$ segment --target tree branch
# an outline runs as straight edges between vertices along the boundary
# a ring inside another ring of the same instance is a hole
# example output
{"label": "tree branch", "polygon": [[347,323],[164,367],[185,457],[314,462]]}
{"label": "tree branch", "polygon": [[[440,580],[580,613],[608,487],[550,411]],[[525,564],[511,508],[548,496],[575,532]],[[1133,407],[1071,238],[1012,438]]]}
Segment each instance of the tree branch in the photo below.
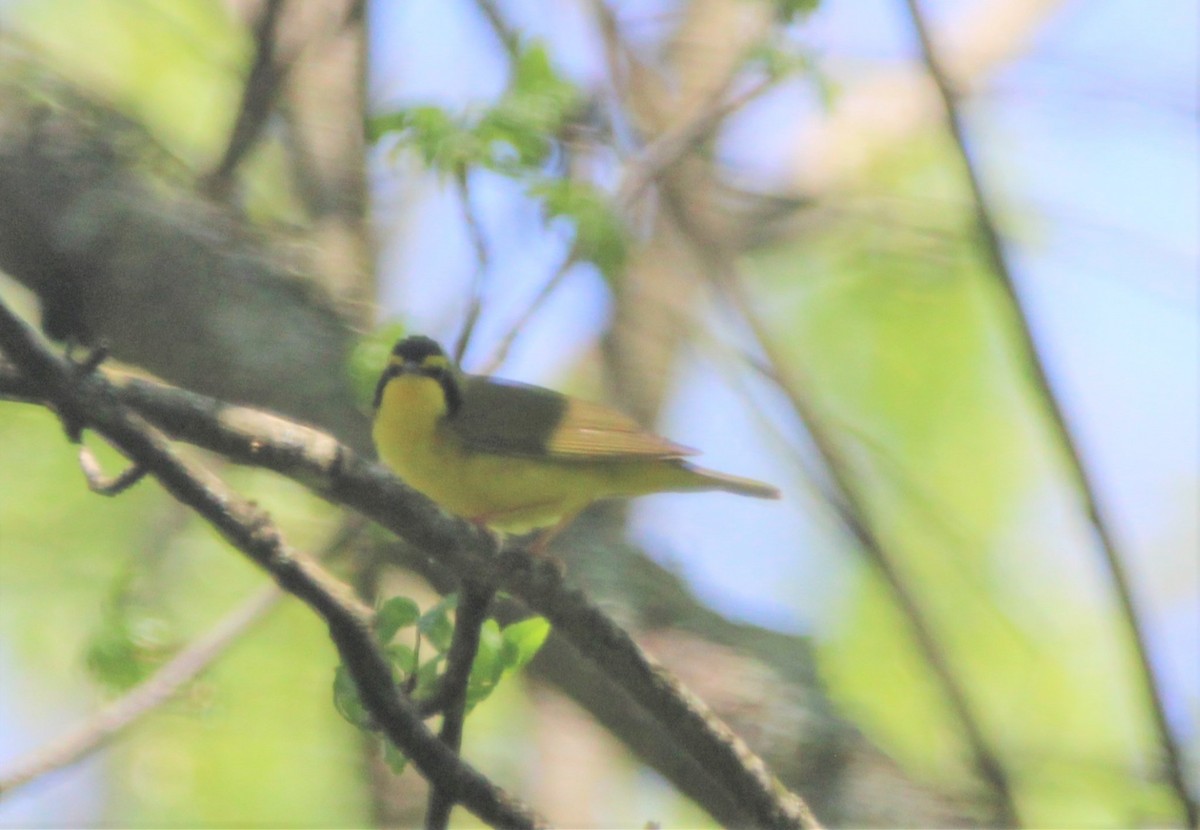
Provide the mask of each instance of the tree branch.
{"label": "tree branch", "polygon": [[464,316],[464,323],[454,349],[454,361],[461,365],[484,305],[486,285],[490,263],[488,244],[478,217],[472,203],[468,176],[470,172],[465,169],[460,169],[455,172],[455,183],[462,219],[475,254],[475,271],[470,300]]}
{"label": "tree branch", "polygon": [[[446,668],[439,685],[439,702],[444,714],[439,737],[455,754],[460,752],[466,709],[468,685],[475,657],[478,652],[482,627],[487,618],[494,591],[490,586],[466,579],[460,588],[453,638],[448,655]],[[453,790],[436,784],[431,788],[426,824],[427,830],[444,830],[448,826],[450,814],[458,796]]]}
{"label": "tree branch", "polygon": [[240,106],[225,150],[219,163],[203,180],[199,189],[211,198],[222,202],[228,198],[236,168],[254,146],[262,132],[271,113],[291,61],[280,59],[278,53],[278,27],[284,0],[266,0],[254,29],[255,55],[244,84]]}
{"label": "tree branch", "polygon": [[729,117],[768,91],[777,82],[772,78],[765,78],[732,97],[727,97],[727,88],[732,79],[732,73],[729,81],[716,90],[707,103],[688,119],[656,137],[627,165],[614,200],[620,210],[629,211],[644,190],[688,154],[696,149],[713,135]]}
{"label": "tree branch", "polygon": [[[746,815],[746,822],[765,827],[818,827],[808,807],[775,779],[762,760],[705,705],[636,645],[632,638],[577,590],[567,588],[556,564],[510,549],[496,557],[491,535],[446,513],[378,465],[367,462],[326,434],[265,412],[230,405],[158,383],[132,378],[111,385],[102,371],[79,381],[79,388],[69,395],[60,381],[47,387],[41,376],[66,370],[38,343],[52,369],[31,371],[18,361],[25,378],[0,377],[0,392],[68,404],[85,393],[88,404],[99,409],[84,419],[124,449],[108,430],[116,430],[122,439],[135,439],[119,428],[125,419],[121,405],[130,407],[174,437],[217,452],[236,462],[267,468],[297,480],[330,501],[354,508],[398,535],[462,577],[493,581],[543,615],[584,655],[614,677],[624,690],[668,729],[678,746],[701,762],[729,792]],[[254,549],[268,563],[285,569],[283,584],[323,614],[337,610],[314,586],[310,568],[299,566],[293,550]],[[330,626],[338,643],[368,667],[381,660],[370,639],[352,638],[361,620]],[[0,304],[0,345],[17,361],[8,333],[16,324],[28,339],[31,333]],[[401,706],[380,688],[368,686],[382,708]],[[478,783],[461,776],[455,786]],[[170,453],[160,440],[153,452]],[[435,758],[448,751],[439,741]],[[398,718],[412,705],[403,700]],[[399,729],[397,736],[408,740],[412,734]],[[150,473],[163,480],[153,465]]]}
{"label": "tree branch", "polygon": [[574,265],[578,263],[576,248],[573,246],[547,281],[542,286],[536,295],[500,338],[487,361],[479,369],[477,373],[487,375],[494,373],[505,361],[517,337],[521,334],[547,301],[562,284]]}
{"label": "tree branch", "polygon": [[[56,770],[73,765],[117,738],[143,717],[169,700],[215,661],[248,630],[269,612],[284,594],[275,586],[269,586],[248,599],[127,694],[111,703],[71,733],[40,749],[27,759],[16,761],[7,772],[0,772],[0,799],[14,790]],[[323,550],[320,558],[335,554],[352,541],[365,526],[360,518],[344,522]]]}
{"label": "tree branch", "polygon": [[277,587],[270,586],[257,593],[231,612],[202,637],[191,644],[129,693],[114,701],[73,731],[36,751],[33,755],[19,760],[0,774],[0,798],[45,775],[74,764],[107,745],[145,715],[170,699],[203,671],[247,630],[270,610],[283,595]]}
{"label": "tree branch", "polygon": [[400,695],[393,682],[390,666],[377,647],[370,626],[372,611],[357,600],[352,591],[310,558],[287,545],[278,529],[259,508],[239,498],[214,476],[179,459],[160,434],[114,399],[112,386],[98,373],[80,375],[72,364],[53,353],[6,305],[0,303],[0,346],[64,419],[92,428],[157,479],[170,494],[206,519],[222,536],[275,578],[279,585],[312,607],[329,625],[331,636],[358,688],[361,699],[387,736],[429,780],[447,783],[470,811],[491,824],[533,828],[539,823],[532,813],[466,764],[425,727],[413,703]]}
{"label": "tree branch", "polygon": [[845,459],[830,429],[809,396],[802,391],[812,386],[784,371],[784,362],[769,332],[744,293],[742,280],[726,251],[698,228],[675,191],[667,191],[666,204],[682,230],[696,248],[713,285],[752,332],[771,367],[771,376],[808,432],[822,464],[828,472],[835,489],[830,502],[846,530],[857,543],[855,547],[880,576],[909,627],[914,640],[965,736],[977,775],[989,786],[997,821],[1004,826],[1016,826],[1018,821],[1008,776],[996,752],[992,749],[963,685],[959,681],[918,600],[883,541],[875,531]]}
{"label": "tree branch", "polygon": [[1100,503],[1095,482],[1090,475],[1063,408],[1050,379],[1016,283],[993,214],[992,207],[971,152],[957,98],[925,22],[918,0],[904,0],[919,44],[925,67],[936,86],[948,129],[953,139],[971,194],[975,223],[988,264],[1010,307],[1019,347],[1025,356],[1034,393],[1040,399],[1049,417],[1052,434],[1066,454],[1067,466],[1099,543],[1102,567],[1110,576],[1128,637],[1132,643],[1139,676],[1163,756],[1167,780],[1179,799],[1188,827],[1200,825],[1200,810],[1185,781],[1183,755],[1173,734],[1165,710],[1163,693],[1151,662],[1147,640],[1139,615],[1131,583],[1112,529],[1112,523]]}

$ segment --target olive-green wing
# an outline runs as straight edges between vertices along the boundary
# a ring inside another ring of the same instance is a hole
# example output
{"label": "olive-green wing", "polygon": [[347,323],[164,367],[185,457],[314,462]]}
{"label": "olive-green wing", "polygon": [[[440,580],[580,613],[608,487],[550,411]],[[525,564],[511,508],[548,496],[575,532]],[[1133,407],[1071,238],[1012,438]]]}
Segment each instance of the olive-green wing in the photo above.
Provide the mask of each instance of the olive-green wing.
{"label": "olive-green wing", "polygon": [[447,423],[469,449],[496,454],[574,460],[629,458],[679,458],[696,452],[645,430],[633,419],[609,407],[568,397],[540,387],[477,376],[463,378],[461,405]]}

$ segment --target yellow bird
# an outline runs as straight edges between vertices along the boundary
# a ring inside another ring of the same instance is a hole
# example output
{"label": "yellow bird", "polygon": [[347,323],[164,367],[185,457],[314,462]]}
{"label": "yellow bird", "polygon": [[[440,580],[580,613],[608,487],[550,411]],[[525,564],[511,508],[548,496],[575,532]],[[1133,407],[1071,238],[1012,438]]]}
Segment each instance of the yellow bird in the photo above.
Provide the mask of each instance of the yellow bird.
{"label": "yellow bird", "polygon": [[535,546],[543,550],[550,538],[593,501],[613,497],[630,497],[653,493],[721,490],[758,498],[778,499],[779,491],[768,484],[696,467],[683,458],[696,452],[643,429],[631,418],[610,408],[535,386],[462,373],[435,341],[419,335],[398,341],[375,389],[373,435],[380,458],[410,485],[447,510],[473,522],[513,534],[549,527]]}

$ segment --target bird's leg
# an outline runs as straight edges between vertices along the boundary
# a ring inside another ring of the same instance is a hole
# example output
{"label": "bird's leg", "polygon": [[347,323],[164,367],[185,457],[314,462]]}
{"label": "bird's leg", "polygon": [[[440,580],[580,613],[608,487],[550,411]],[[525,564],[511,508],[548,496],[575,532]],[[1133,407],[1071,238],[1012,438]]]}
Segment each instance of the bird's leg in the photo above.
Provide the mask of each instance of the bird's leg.
{"label": "bird's leg", "polygon": [[562,516],[556,524],[541,531],[528,549],[531,555],[538,557],[544,557],[552,541],[568,526],[574,521],[583,509],[579,508],[571,511]]}
{"label": "bird's leg", "polygon": [[[537,532],[536,538],[532,542],[527,549],[530,554],[539,557],[544,557],[551,542],[582,512],[582,507],[566,512],[554,525]],[[532,510],[539,510],[550,507],[555,503],[547,501],[530,505],[524,505],[517,509],[501,511],[477,515],[469,519],[473,524],[490,530],[491,524],[514,518]]]}
{"label": "bird's leg", "polygon": [[539,511],[554,505],[553,501],[547,501],[523,505],[515,508],[484,513],[469,517],[469,521],[477,525],[485,526],[514,519],[529,511]]}
{"label": "bird's leg", "polygon": [[488,523],[488,517],[482,516],[480,517],[468,517],[467,521],[488,535],[492,538],[497,548],[503,547],[506,536],[503,532],[497,529],[490,527]]}

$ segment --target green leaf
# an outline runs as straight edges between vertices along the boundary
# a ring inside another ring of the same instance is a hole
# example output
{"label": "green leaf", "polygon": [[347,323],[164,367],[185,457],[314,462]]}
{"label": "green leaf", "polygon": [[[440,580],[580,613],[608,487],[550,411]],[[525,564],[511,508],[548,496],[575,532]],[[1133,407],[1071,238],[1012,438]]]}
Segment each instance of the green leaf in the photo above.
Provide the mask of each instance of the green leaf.
{"label": "green leaf", "polygon": [[445,656],[440,654],[421,664],[417,671],[417,681],[412,695],[419,699],[428,697],[435,691],[438,682],[440,666],[445,662]]}
{"label": "green leaf", "polygon": [[773,0],[779,19],[786,22],[793,22],[797,18],[805,16],[816,10],[820,4],[820,0]]}
{"label": "green leaf", "polygon": [[544,179],[529,187],[529,195],[542,200],[547,219],[566,218],[575,226],[575,252],[580,258],[594,263],[610,283],[619,277],[627,260],[628,244],[624,226],[604,193],[589,183],[574,180]]}
{"label": "green leaf", "polygon": [[395,342],[407,334],[407,327],[399,322],[392,322],[379,327],[356,343],[347,361],[347,371],[356,399],[364,409],[370,407],[373,401],[376,384],[386,365]]}
{"label": "green leaf", "polygon": [[504,641],[498,623],[492,619],[488,619],[481,628],[479,648],[473,663],[468,683],[466,701],[469,709],[490,695],[495,688],[504,673],[505,665],[501,657]]}
{"label": "green leaf", "polygon": [[365,730],[374,730],[374,722],[359,698],[357,687],[352,677],[344,665],[339,664],[336,669],[333,687],[334,706],[342,717],[357,728]]}
{"label": "green leaf", "polygon": [[453,624],[450,619],[450,612],[456,607],[458,599],[457,594],[451,594],[423,614],[418,621],[418,630],[438,652],[444,653],[449,649],[453,634]]}
{"label": "green leaf", "polygon": [[387,134],[405,130],[409,124],[408,110],[402,109],[368,118],[366,122],[365,130],[367,141],[374,144]]}
{"label": "green leaf", "polygon": [[408,760],[390,741],[384,740],[382,741],[383,759],[391,771],[397,775],[402,774],[408,764]]}
{"label": "green leaf", "polygon": [[397,684],[403,683],[412,673],[416,666],[416,652],[406,644],[394,643],[384,647],[384,652],[392,666]]}
{"label": "green leaf", "polygon": [[126,691],[146,677],[147,669],[140,661],[128,627],[114,622],[106,622],[92,637],[86,650],[85,659],[88,670],[97,681],[115,691]]}
{"label": "green leaf", "polygon": [[90,639],[85,654],[85,662],[89,671],[97,681],[114,691],[126,691],[148,677],[151,672],[165,661],[172,651],[170,624],[159,615],[120,599],[110,604],[101,623]]}
{"label": "green leaf", "polygon": [[436,106],[421,105],[388,113],[368,122],[368,137],[375,141],[386,135],[399,134],[398,148],[410,148],[419,154],[427,167],[444,172],[455,172],[471,164],[486,163],[488,159],[487,144],[476,133],[476,126]]}
{"label": "green leaf", "polygon": [[421,155],[426,164],[432,168],[445,172],[452,172],[460,170],[472,163],[481,163],[487,160],[486,146],[475,133],[472,127],[455,118],[441,108],[430,106],[419,106],[409,110],[407,134],[411,144]]}
{"label": "green leaf", "polygon": [[[548,154],[553,141],[576,108],[582,96],[576,87],[557,73],[544,46],[537,44],[526,47],[518,56],[512,82],[504,97],[481,118],[476,134],[490,149],[491,166],[503,172],[514,173],[541,165]],[[507,144],[515,153],[515,160],[496,148],[496,143]]]}
{"label": "green leaf", "polygon": [[371,119],[367,125],[367,135],[373,142],[389,134],[399,134],[398,147],[408,147],[417,152],[429,168],[445,173],[461,174],[468,166],[479,165],[510,176],[520,176],[542,166],[564,124],[570,119],[582,97],[577,87],[557,73],[544,46],[536,44],[523,47],[517,58],[511,83],[502,97],[478,117],[454,115],[438,107],[426,105],[392,111]]}
{"label": "green leaf", "polygon": [[512,85],[515,92],[522,94],[537,92],[551,94],[573,88],[555,71],[546,46],[540,43],[527,44],[517,57]]}
{"label": "green leaf", "polygon": [[417,603],[408,597],[397,596],[389,599],[380,607],[376,615],[375,624],[377,638],[381,644],[387,645],[401,629],[415,624],[421,616],[421,612]]}
{"label": "green leaf", "polygon": [[504,648],[501,654],[506,670],[513,671],[519,670],[529,663],[541,648],[551,630],[551,625],[544,617],[537,616],[506,626],[503,631]]}

